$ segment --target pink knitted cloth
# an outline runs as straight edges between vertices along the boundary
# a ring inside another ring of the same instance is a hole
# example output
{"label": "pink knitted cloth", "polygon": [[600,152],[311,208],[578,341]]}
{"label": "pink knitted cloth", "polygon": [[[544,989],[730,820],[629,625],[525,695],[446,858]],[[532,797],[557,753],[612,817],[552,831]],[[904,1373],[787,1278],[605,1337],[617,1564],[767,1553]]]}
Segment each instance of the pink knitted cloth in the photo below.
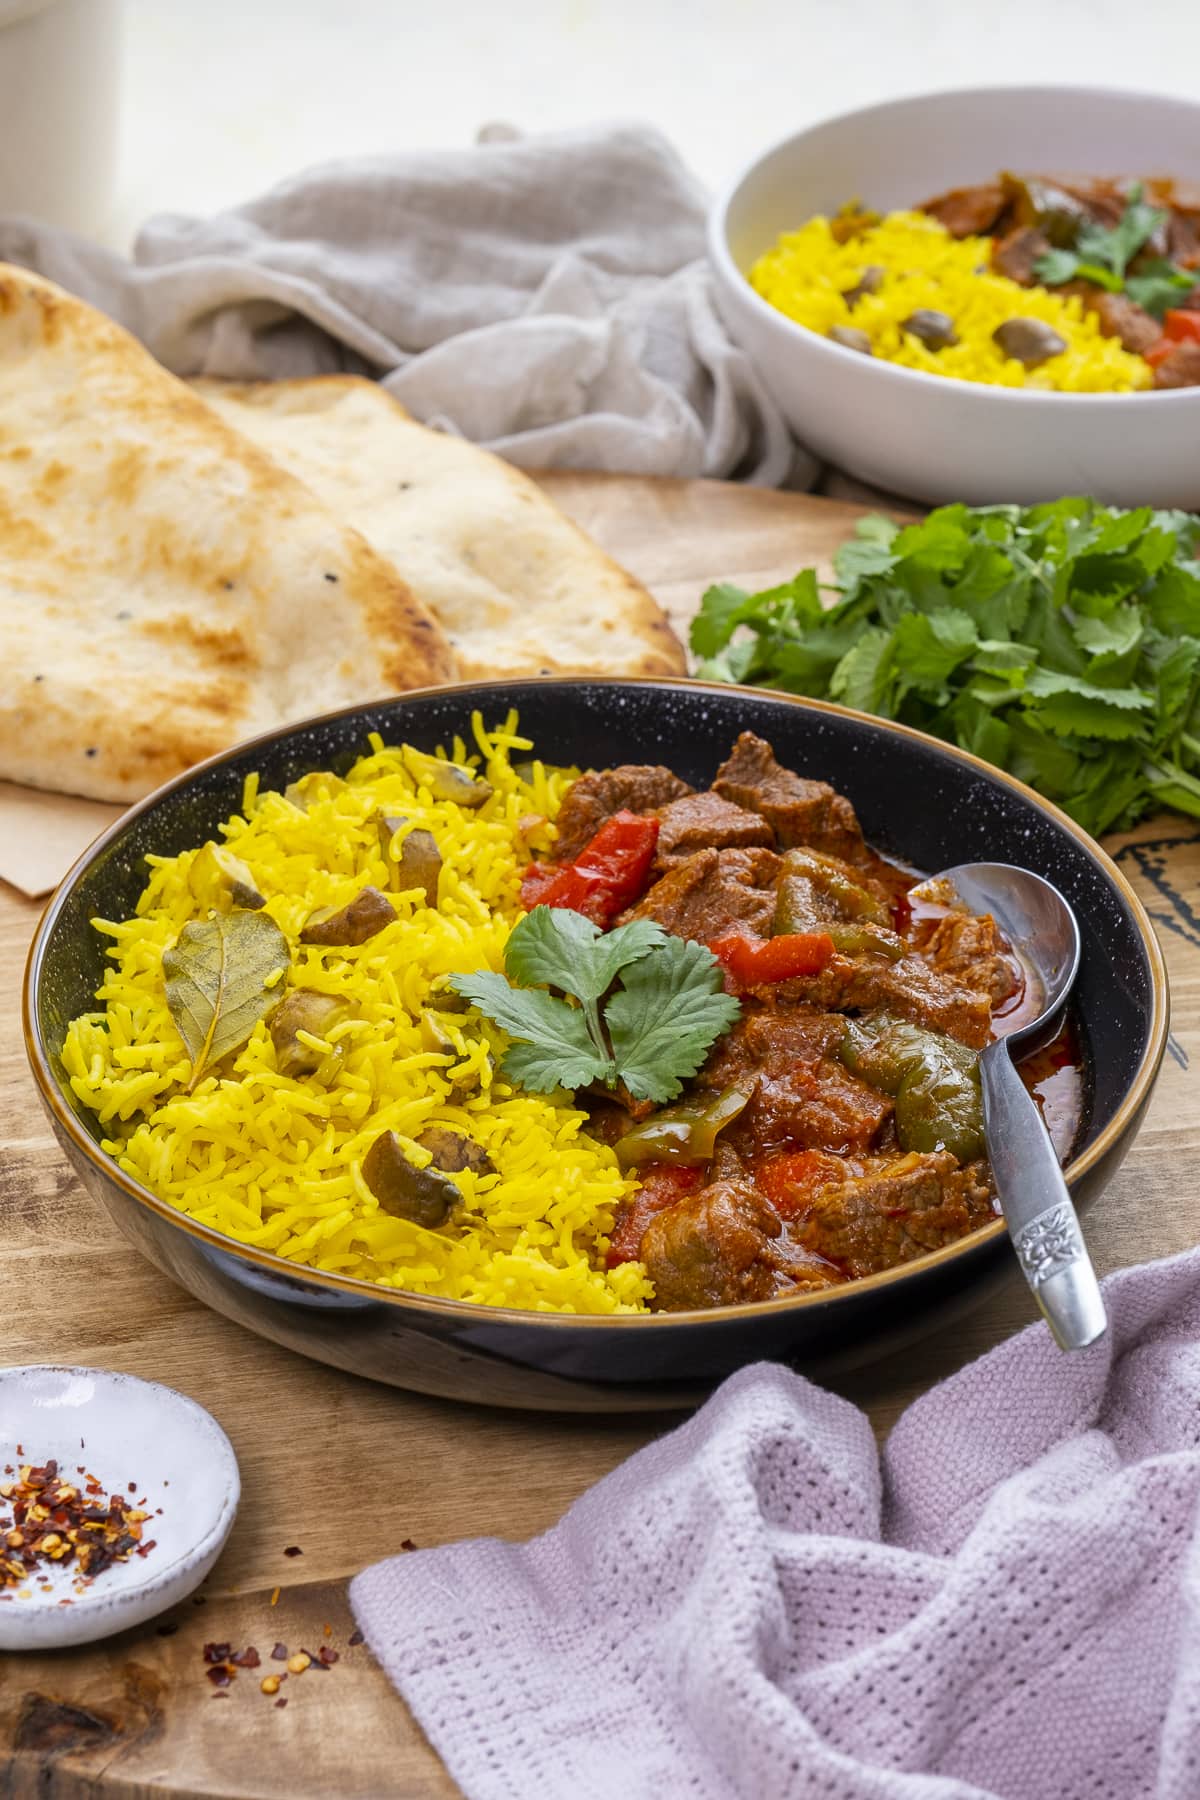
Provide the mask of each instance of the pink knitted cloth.
{"label": "pink knitted cloth", "polygon": [[522,1547],[484,1538],[397,1558],[365,1571],[352,1585],[352,1603],[367,1640],[470,1800],[984,1800],[1198,1800],[1200,1779],[1200,1252],[1119,1273],[1104,1284],[1112,1323],[1108,1338],[1081,1355],[1060,1355],[1039,1323],[918,1400],[898,1422],[881,1457],[861,1411],[779,1366],[760,1364],[733,1376],[687,1424],[640,1452],[580,1499],[552,1531]]}

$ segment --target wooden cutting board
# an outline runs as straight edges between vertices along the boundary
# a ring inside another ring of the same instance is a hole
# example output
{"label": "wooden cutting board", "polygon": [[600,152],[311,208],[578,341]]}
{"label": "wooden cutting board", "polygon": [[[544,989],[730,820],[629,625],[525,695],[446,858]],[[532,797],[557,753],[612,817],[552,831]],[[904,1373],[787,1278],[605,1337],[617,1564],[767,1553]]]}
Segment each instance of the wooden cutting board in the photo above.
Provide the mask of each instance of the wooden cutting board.
{"label": "wooden cutting board", "polygon": [[[243,1505],[227,1550],[199,1596],[153,1625],[79,1652],[0,1658],[0,1794],[14,1800],[228,1796],[243,1800],[352,1800],[368,1796],[453,1796],[457,1790],[364,1646],[351,1647],[346,1577],[411,1540],[420,1548],[483,1532],[521,1540],[551,1525],[575,1496],[673,1420],[524,1415],[472,1409],[379,1387],[299,1359],[212,1314],[138,1258],[72,1177],[53,1143],[26,1070],[18,1020],[21,969],[38,908],[5,889],[0,898],[0,1347],[3,1362],[78,1361],[163,1380],[208,1406],[232,1438],[243,1472]],[[1170,969],[1176,1015],[1171,1051],[1139,1141],[1112,1187],[1088,1215],[1088,1236],[1100,1272],[1190,1247],[1200,1235],[1196,1085],[1188,1060],[1200,1053],[1200,830],[1172,817],[1112,845],[1156,917]],[[836,502],[716,484],[560,474],[544,483],[557,500],[658,594],[681,629],[711,579],[761,586],[829,558],[857,513]],[[884,1432],[910,1398],[1031,1320],[1033,1305],[1018,1278],[962,1323],[838,1384]],[[260,1671],[244,1671],[221,1699],[204,1679],[203,1644],[223,1640],[268,1654],[274,1642],[338,1650],[336,1666],[288,1680],[284,1710],[259,1692]]]}

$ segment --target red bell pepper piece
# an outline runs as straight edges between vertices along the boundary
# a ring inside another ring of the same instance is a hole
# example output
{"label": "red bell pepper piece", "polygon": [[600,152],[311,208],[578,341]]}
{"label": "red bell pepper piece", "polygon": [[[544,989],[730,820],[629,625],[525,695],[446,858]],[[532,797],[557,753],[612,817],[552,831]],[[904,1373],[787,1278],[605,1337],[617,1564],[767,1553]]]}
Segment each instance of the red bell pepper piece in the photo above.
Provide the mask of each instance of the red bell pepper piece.
{"label": "red bell pepper piece", "polygon": [[659,831],[659,820],[622,810],[608,819],[574,861],[560,865],[534,864],[527,869],[522,883],[521,900],[527,911],[539,904],[576,910],[600,926],[607,926],[641,896],[654,855]]}
{"label": "red bell pepper piece", "polygon": [[1175,343],[1192,342],[1200,343],[1200,312],[1184,309],[1171,309],[1164,314],[1163,331],[1165,337]]}
{"label": "red bell pepper piece", "polygon": [[638,1259],[642,1237],[652,1217],[675,1203],[687,1192],[703,1184],[706,1178],[705,1166],[661,1163],[649,1166],[641,1173],[641,1186],[631,1197],[621,1202],[616,1209],[606,1261],[609,1268]]}
{"label": "red bell pepper piece", "polygon": [[754,1182],[782,1219],[791,1220],[807,1211],[810,1198],[819,1188],[860,1172],[860,1166],[820,1150],[799,1150],[766,1157],[756,1161],[753,1170]]}
{"label": "red bell pepper piece", "polygon": [[755,940],[740,934],[727,934],[713,941],[708,947],[741,987],[748,988],[794,978],[819,974],[834,956],[834,942],[827,932],[785,934],[766,940]]}
{"label": "red bell pepper piece", "polygon": [[1164,318],[1162,336],[1144,352],[1144,359],[1155,370],[1181,343],[1200,343],[1200,312],[1183,309],[1172,309],[1167,311]]}

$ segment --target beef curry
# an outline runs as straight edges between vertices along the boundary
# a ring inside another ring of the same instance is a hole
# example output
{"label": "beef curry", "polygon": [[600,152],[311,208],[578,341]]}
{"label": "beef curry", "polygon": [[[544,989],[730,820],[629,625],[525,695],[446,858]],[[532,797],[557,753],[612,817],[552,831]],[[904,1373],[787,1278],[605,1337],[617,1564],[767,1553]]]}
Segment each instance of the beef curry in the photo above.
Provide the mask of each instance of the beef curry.
{"label": "beef curry", "polygon": [[[828,785],[781,767],[768,743],[744,732],[708,789],[696,791],[665,767],[624,766],[582,775],[563,799],[554,856],[526,873],[523,902],[574,905],[605,926],[651,918],[671,934],[705,943],[718,958],[742,1011],[676,1103],[657,1109],[619,1092],[586,1096],[593,1133],[608,1142],[641,1186],[617,1209],[608,1262],[641,1260],[654,1284],[657,1310],[713,1307],[835,1287],[938,1250],[995,1219],[997,1207],[983,1136],[977,1054],[992,1039],[1037,1013],[1041,996],[993,918],[958,910],[866,844],[851,802]],[[1079,1057],[1069,1030],[1025,1069],[1064,1160],[1081,1118]]]}
{"label": "beef curry", "polygon": [[[1017,175],[1005,172],[986,182],[952,190],[922,202],[922,207],[955,238],[991,237],[991,269],[1025,287],[1051,285],[1058,293],[1078,295],[1085,309],[1095,315],[1102,335],[1118,339],[1124,349],[1149,361],[1157,390],[1200,386],[1200,184],[1161,178],[1132,182],[1081,175]],[[1034,329],[1038,321],[1013,321]]]}

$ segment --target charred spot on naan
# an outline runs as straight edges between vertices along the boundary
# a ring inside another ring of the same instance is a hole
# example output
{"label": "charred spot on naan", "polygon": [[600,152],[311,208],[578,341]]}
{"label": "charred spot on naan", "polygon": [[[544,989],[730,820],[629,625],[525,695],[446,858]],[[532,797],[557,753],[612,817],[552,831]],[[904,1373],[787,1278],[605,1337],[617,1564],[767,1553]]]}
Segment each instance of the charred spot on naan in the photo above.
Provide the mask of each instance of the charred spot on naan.
{"label": "charred spot on naan", "polygon": [[[185,647],[210,659],[224,670],[252,669],[255,660],[252,647],[243,632],[234,625],[224,629],[199,623],[190,615],[176,615],[168,619],[152,618],[138,622],[137,628],[146,635],[173,646]],[[214,695],[220,690],[218,684],[211,684]]]}

